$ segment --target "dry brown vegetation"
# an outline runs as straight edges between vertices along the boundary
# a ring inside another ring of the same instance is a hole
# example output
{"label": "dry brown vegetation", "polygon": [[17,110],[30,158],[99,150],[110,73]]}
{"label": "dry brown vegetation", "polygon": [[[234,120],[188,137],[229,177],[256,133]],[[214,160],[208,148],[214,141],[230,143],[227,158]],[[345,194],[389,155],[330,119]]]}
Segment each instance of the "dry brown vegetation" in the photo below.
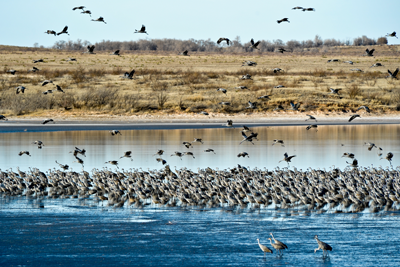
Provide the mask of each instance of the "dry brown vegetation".
{"label": "dry brown vegetation", "polygon": [[[107,52],[98,52],[94,55],[46,49],[0,48],[0,61],[3,66],[0,70],[0,113],[14,115],[42,114],[51,111],[56,111],[76,114],[94,111],[106,114],[129,114],[165,112],[170,113],[196,113],[203,111],[222,113],[255,112],[273,112],[278,105],[282,105],[286,110],[278,112],[289,112],[290,102],[301,102],[300,111],[317,111],[330,112],[356,109],[362,105],[368,105],[372,111],[378,113],[400,110],[400,80],[386,79],[387,69],[394,70],[400,66],[399,46],[374,46],[376,57],[362,57],[365,47],[344,47],[322,48],[316,53],[266,53],[256,52],[235,54],[195,53],[188,57],[164,52],[154,53],[135,53],[125,54],[121,51],[122,56],[112,56]],[[136,70],[132,80],[120,78],[123,73],[132,70]],[[258,65],[254,67],[240,67],[245,60],[255,61]],[[257,108],[253,110],[247,109],[248,101],[257,102]],[[16,86],[26,86],[25,93],[16,94]],[[239,80],[243,74],[252,74],[253,80]],[[339,95],[330,94],[329,88],[341,88]],[[369,68],[376,62],[382,63],[385,67]],[[257,98],[264,95],[271,95],[271,100],[263,100]],[[55,84],[61,86],[65,93],[55,91]],[[55,83],[44,86],[40,84],[46,79]],[[39,72],[27,72],[34,66],[40,68]],[[331,58],[339,58],[340,62],[326,63]],[[365,72],[351,72],[351,68],[360,68]],[[18,71],[14,76],[6,72],[11,69]],[[33,63],[33,59],[44,59],[43,63]],[[280,67],[283,71],[274,74],[273,69]],[[227,93],[218,92],[217,88],[225,88]],[[68,57],[77,58],[76,62],[67,61]],[[347,60],[354,61],[354,66],[343,62]],[[50,89],[54,92],[45,95],[41,93]],[[248,90],[237,89],[240,86],[247,86]],[[221,105],[220,102],[230,102],[230,105]],[[285,88],[273,88],[282,84]]]}

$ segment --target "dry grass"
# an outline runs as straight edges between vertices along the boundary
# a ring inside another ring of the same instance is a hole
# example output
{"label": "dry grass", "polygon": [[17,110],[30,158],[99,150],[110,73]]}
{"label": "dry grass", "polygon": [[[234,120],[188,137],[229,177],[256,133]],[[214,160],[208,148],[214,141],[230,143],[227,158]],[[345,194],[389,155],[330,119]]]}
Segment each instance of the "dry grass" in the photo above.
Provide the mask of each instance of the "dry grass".
{"label": "dry grass", "polygon": [[[0,57],[3,68],[0,72],[0,109],[1,113],[20,115],[40,113],[47,111],[62,110],[66,107],[74,108],[75,113],[84,112],[89,110],[115,114],[121,114],[165,111],[170,112],[198,112],[204,110],[221,113],[227,113],[272,111],[276,106],[282,105],[288,110],[290,101],[301,102],[300,111],[341,111],[345,109],[353,109],[361,105],[368,105],[372,110],[393,111],[400,111],[400,81],[386,78],[387,69],[393,70],[399,67],[398,52],[394,53],[392,48],[385,46],[377,46],[375,58],[363,57],[364,47],[340,47],[340,53],[336,54],[334,49],[325,50],[323,55],[316,51],[309,53],[286,53],[282,55],[274,53],[252,53],[229,55],[195,53],[189,57],[184,57],[166,53],[132,53],[117,57],[110,56],[108,52],[93,55],[44,49],[19,50],[14,47],[7,49],[2,46]],[[51,84],[42,87],[41,82],[46,79],[53,80],[54,84],[61,86],[65,93],[56,92],[52,94],[42,95],[43,91],[56,88]],[[119,78],[122,74],[131,70],[136,69],[133,80]],[[244,60],[252,60],[259,64],[255,67],[240,67]],[[246,109],[248,101],[258,102],[258,108],[254,110]],[[25,94],[15,94],[15,88],[20,85],[27,87]],[[331,88],[342,88],[340,97],[328,93]],[[385,68],[369,68],[374,62],[385,62]],[[239,80],[243,74],[252,74],[252,80]],[[263,95],[272,95],[269,101],[256,99]],[[328,58],[338,58],[341,62],[326,63]],[[359,74],[349,70],[353,68],[359,68],[365,71]],[[6,72],[11,68],[19,71],[14,76]],[[44,63],[33,64],[32,59],[44,59]],[[75,57],[78,62],[66,62],[67,57]],[[40,72],[27,72],[33,66],[39,68]],[[278,67],[283,68],[283,72],[275,73],[271,70]],[[219,88],[226,88],[227,94],[215,91]],[[221,106],[219,102],[231,102],[230,106]],[[355,62],[352,66],[342,62],[347,60]],[[239,86],[247,86],[248,90],[235,88]],[[278,84],[286,87],[273,89]]]}

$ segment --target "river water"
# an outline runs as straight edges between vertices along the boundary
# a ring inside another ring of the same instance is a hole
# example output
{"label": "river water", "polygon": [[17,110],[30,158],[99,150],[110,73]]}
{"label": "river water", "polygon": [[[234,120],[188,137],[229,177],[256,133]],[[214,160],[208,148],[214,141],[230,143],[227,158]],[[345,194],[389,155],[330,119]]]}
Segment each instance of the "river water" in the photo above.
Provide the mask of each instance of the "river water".
{"label": "river water", "polygon": [[[373,215],[366,210],[361,213],[335,213],[331,211],[310,211],[303,209],[280,209],[250,206],[246,208],[218,207],[168,207],[151,204],[142,206],[126,205],[121,208],[109,207],[93,198],[57,199],[0,196],[0,266],[7,266],[160,266],[385,266],[398,266],[400,261],[398,236],[400,232],[398,211],[382,211]],[[395,125],[322,126],[315,130],[306,131],[304,127],[268,127],[253,128],[259,135],[259,142],[238,144],[242,139],[239,129],[209,129],[121,131],[123,135],[113,136],[107,131],[18,132],[1,134],[1,170],[10,169],[36,167],[43,171],[58,167],[54,160],[69,165],[76,171],[83,169],[69,152],[76,146],[87,150],[86,157],[82,157],[85,170],[106,167],[109,160],[119,160],[119,168],[159,169],[163,167],[151,156],[159,149],[165,150],[165,158],[172,169],[185,167],[194,170],[207,167],[225,169],[240,164],[244,166],[270,169],[288,167],[286,162],[279,163],[285,152],[295,156],[289,168],[329,168],[333,166],[343,169],[347,166],[345,158],[340,158],[344,152],[353,152],[362,167],[379,166],[390,167],[389,161],[379,159],[377,147],[369,151],[363,142],[372,142],[382,149],[384,155],[389,151],[394,154],[393,167],[398,166],[400,126]],[[280,258],[275,253],[264,256],[257,243],[257,238],[271,249],[268,238],[270,231],[290,248]],[[321,250],[314,254],[317,243],[313,238],[317,234],[320,239],[334,247],[329,258],[323,258]],[[182,145],[183,141],[191,141],[195,138],[202,138],[205,144],[193,144],[194,148],[187,149]],[[171,155],[175,151],[192,151],[196,158],[185,156],[181,158]],[[131,150],[133,162],[128,158],[118,159],[126,150]],[[45,145],[41,150],[31,143],[36,140],[42,140]],[[30,150],[32,157],[17,155],[20,150]],[[274,139],[283,139],[286,146],[272,145]],[[237,158],[237,153],[247,151],[250,158]],[[217,154],[203,152],[208,148],[213,148]],[[116,166],[107,166],[115,171]]]}

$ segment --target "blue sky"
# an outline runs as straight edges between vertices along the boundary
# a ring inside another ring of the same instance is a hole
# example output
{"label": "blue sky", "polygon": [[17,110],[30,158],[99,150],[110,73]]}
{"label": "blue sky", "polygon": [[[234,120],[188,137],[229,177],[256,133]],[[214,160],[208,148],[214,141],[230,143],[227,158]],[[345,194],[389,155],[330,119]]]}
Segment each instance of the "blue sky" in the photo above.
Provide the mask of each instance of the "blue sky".
{"label": "blue sky", "polygon": [[[345,0],[292,1],[260,0],[245,1],[231,0],[210,0],[194,1],[172,0],[149,0],[145,1],[125,0],[104,1],[94,0],[65,1],[33,0],[15,0],[2,3],[0,14],[0,45],[33,46],[34,42],[49,48],[58,40],[86,40],[92,43],[103,40],[120,41],[136,40],[145,38],[152,39],[172,38],[185,40],[190,39],[205,39],[217,40],[220,36],[232,39],[239,35],[243,44],[253,38],[257,40],[273,40],[280,39],[284,41],[295,40],[300,41],[312,39],[318,34],[323,39],[352,40],[363,35],[376,39],[394,31],[400,32],[398,12],[400,8],[400,0],[375,1]],[[60,31],[68,24],[70,35],[54,36],[43,33],[48,30]],[[291,9],[297,5],[316,8],[316,12],[305,12]],[[86,14],[80,14],[80,10],[72,11],[73,7],[82,5],[92,12],[92,17]],[[135,29],[139,29],[143,23],[150,35],[134,34]],[[389,44],[400,44],[399,39],[389,37]],[[90,21],[103,16],[107,24]],[[276,21],[285,17],[289,18],[290,23],[277,23]]]}

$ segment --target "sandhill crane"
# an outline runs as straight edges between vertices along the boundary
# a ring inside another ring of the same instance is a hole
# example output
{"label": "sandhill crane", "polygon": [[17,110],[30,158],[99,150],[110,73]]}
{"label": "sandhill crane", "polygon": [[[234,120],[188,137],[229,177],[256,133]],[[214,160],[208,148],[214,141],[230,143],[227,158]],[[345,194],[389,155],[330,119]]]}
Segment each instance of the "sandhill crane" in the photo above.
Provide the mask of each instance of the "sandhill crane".
{"label": "sandhill crane", "polygon": [[305,115],[309,117],[309,118],[304,121],[312,120],[315,120],[317,123],[317,119],[313,116],[308,114]]}
{"label": "sandhill crane", "polygon": [[28,72],[36,72],[41,70],[36,67],[34,65],[31,70],[28,70]]}
{"label": "sandhill crane", "polygon": [[69,168],[69,166],[68,165],[64,165],[57,162],[57,159],[55,162],[64,170],[68,170]]}
{"label": "sandhill crane", "polygon": [[39,140],[34,141],[32,144],[36,144],[38,147],[38,149],[42,149],[43,146],[45,146],[43,142]]}
{"label": "sandhill crane", "polygon": [[274,88],[285,88],[285,86],[283,85],[276,85],[278,86],[274,86]]}
{"label": "sandhill crane", "polygon": [[50,119],[46,119],[40,124],[46,124],[50,122],[51,122],[55,123],[53,119],[49,118]]}
{"label": "sandhill crane", "polygon": [[283,22],[288,22],[289,23],[291,22],[287,19],[289,18],[284,18],[280,20],[277,20],[278,25],[279,24]]}
{"label": "sandhill crane", "polygon": [[247,86],[237,86],[239,87],[235,87],[235,89],[239,89],[243,90],[248,89]]}
{"label": "sandhill crane", "polygon": [[247,152],[241,152],[236,156],[239,157],[246,157],[246,155],[249,159],[249,156]]}
{"label": "sandhill crane", "polygon": [[104,20],[104,18],[103,17],[99,17],[99,18],[94,20],[93,18],[91,21],[102,22],[106,24],[107,24]]}
{"label": "sandhill crane", "polygon": [[51,80],[46,80],[44,81],[43,81],[41,85],[44,86],[50,83],[54,84],[53,83],[53,81]]}
{"label": "sandhill crane", "polygon": [[368,113],[370,113],[370,110],[368,106],[363,105],[361,106],[357,109],[357,111],[361,109],[363,109]]}
{"label": "sandhill crane", "polygon": [[81,149],[77,147],[75,147],[74,151],[69,152],[69,153],[73,153],[74,157],[75,157],[79,154],[84,155],[82,156],[86,157],[85,152],[86,154],[86,150],[85,149]]}
{"label": "sandhill crane", "polygon": [[227,90],[223,88],[219,88],[215,91],[219,91],[225,94],[227,93]]}
{"label": "sandhill crane", "polygon": [[95,47],[94,45],[89,45],[88,44],[86,53],[92,54],[96,54],[92,51],[94,51]]}
{"label": "sandhill crane", "polygon": [[264,95],[259,97],[256,99],[270,100],[271,100],[270,97],[272,95]]}
{"label": "sandhill crane", "polygon": [[285,52],[286,52],[288,51],[283,48],[279,48],[278,50],[277,48],[277,51],[283,54]]}
{"label": "sandhill crane", "polygon": [[368,47],[365,51],[364,57],[365,56],[373,56],[373,52],[376,50],[374,49],[369,50]]}
{"label": "sandhill crane", "polygon": [[397,79],[397,77],[396,77],[399,71],[399,68],[396,68],[396,69],[393,73],[389,70],[388,69],[389,76],[385,77],[387,78],[390,77],[394,79]]}
{"label": "sandhill crane", "polygon": [[182,144],[187,148],[188,148],[192,147],[193,149],[193,147],[191,143],[187,142],[183,142]]}
{"label": "sandhill crane", "polygon": [[291,162],[291,159],[294,157],[296,157],[296,155],[288,156],[288,155],[285,151],[284,155],[284,159],[280,160],[279,163],[283,161],[286,161],[288,164],[289,167],[289,162]]}
{"label": "sandhill crane", "polygon": [[303,12],[306,11],[315,11],[315,8],[303,8],[302,12],[303,10]]}
{"label": "sandhill crane", "polygon": [[339,88],[337,89],[331,88],[328,89],[331,91],[329,94],[335,94],[339,95],[339,91],[343,89]]}
{"label": "sandhill crane", "polygon": [[274,110],[275,111],[284,110],[284,107],[282,105],[278,105]]}
{"label": "sandhill crane", "polygon": [[209,115],[209,113],[205,111],[202,111],[198,114],[207,115],[205,116]]}
{"label": "sandhill crane", "polygon": [[132,151],[126,151],[123,156],[120,157],[120,159],[126,157],[126,158],[130,158],[132,162],[133,160],[131,157]]}
{"label": "sandhill crane", "polygon": [[364,142],[364,145],[368,146],[368,150],[371,151],[374,147],[377,148],[377,147],[374,143],[368,142]]}
{"label": "sandhill crane", "polygon": [[53,34],[55,36],[58,34],[53,30],[48,30],[44,33],[49,34]]}
{"label": "sandhill crane", "polygon": [[353,159],[354,159],[355,155],[353,153],[349,153],[345,152],[342,156],[343,157],[347,157]]}
{"label": "sandhill crane", "polygon": [[378,62],[378,63],[373,64],[370,68],[375,67],[380,67],[385,65],[382,65],[382,64]]}
{"label": "sandhill crane", "polygon": [[69,34],[68,31],[67,33],[68,29],[68,26],[65,26],[61,32],[57,33],[57,35],[66,34],[70,35]]}
{"label": "sandhill crane", "polygon": [[91,11],[89,10],[85,10],[87,11],[82,11],[81,14],[89,14],[91,18]]}
{"label": "sandhill crane", "polygon": [[178,55],[187,56],[191,56],[189,55],[188,54],[188,50],[186,50],[184,51]]}
{"label": "sandhill crane", "polygon": [[142,25],[141,29],[139,31],[135,29],[135,32],[133,33],[146,33],[148,36],[148,33],[146,31],[145,25]]}
{"label": "sandhill crane", "polygon": [[281,244],[276,243],[272,243],[272,238],[268,238],[270,241],[271,246],[276,250],[278,255],[282,255],[281,249],[282,250],[286,248]]}
{"label": "sandhill crane", "polygon": [[251,78],[252,80],[251,75],[247,74],[245,75],[244,75],[239,79],[244,80],[249,80],[250,79],[251,81]]}
{"label": "sandhill crane", "polygon": [[43,92],[42,93],[42,94],[47,95],[47,94],[51,94],[54,92],[51,90],[47,90]]}
{"label": "sandhill crane", "polygon": [[317,251],[321,249],[323,250],[323,257],[327,257],[328,256],[328,252],[326,251],[332,251],[332,247],[326,243],[323,242],[319,240],[317,235],[315,235],[314,240],[315,238],[318,244],[318,249],[317,247],[314,251],[315,254],[316,252]]}
{"label": "sandhill crane", "polygon": [[390,37],[394,37],[399,38],[396,36],[396,32],[395,31],[389,34],[388,32],[387,36]]}
{"label": "sandhill crane", "polygon": [[347,164],[350,164],[348,165],[354,168],[357,168],[358,167],[358,163],[357,159],[353,159],[353,161],[351,163],[346,161]]}
{"label": "sandhill crane", "polygon": [[334,62],[338,62],[341,60],[337,59],[331,59],[326,62],[328,63]]}
{"label": "sandhill crane", "polygon": [[161,158],[156,158],[157,162],[161,162],[163,164],[161,165],[165,165],[167,162],[167,161]]}
{"label": "sandhill crane", "polygon": [[193,153],[191,152],[184,152],[185,155],[192,156],[194,158],[195,158]]}
{"label": "sandhill crane", "polygon": [[264,253],[264,258],[266,255],[266,253],[271,253],[272,255],[273,251],[264,245],[261,244],[258,238],[257,237],[258,244],[260,248]]}
{"label": "sandhill crane", "polygon": [[280,241],[275,239],[273,235],[273,233],[270,233],[270,235],[271,235],[273,240],[274,240],[275,244],[278,244],[284,247],[284,249],[288,249],[287,245]]}
{"label": "sandhill crane", "polygon": [[313,124],[308,126],[307,125],[306,130],[309,130],[313,128],[314,129],[316,129],[316,133],[318,131],[317,127],[319,126],[315,124]]}
{"label": "sandhill crane", "polygon": [[303,9],[303,7],[297,6],[293,8],[292,9],[292,10]]}
{"label": "sandhill crane", "polygon": [[43,59],[39,59],[37,60],[33,60],[33,63],[41,63],[45,61]]}
{"label": "sandhill crane", "polygon": [[6,71],[6,72],[11,74],[14,75],[15,75],[15,73],[19,71],[11,69],[9,70]]}
{"label": "sandhill crane", "polygon": [[78,61],[74,58],[69,58],[65,61]]}
{"label": "sandhill crane", "polygon": [[278,73],[279,72],[283,70],[280,68],[274,68],[273,71],[274,73]]}
{"label": "sandhill crane", "polygon": [[209,148],[209,149],[204,150],[204,152],[214,152],[212,153],[216,154],[214,150]]}
{"label": "sandhill crane", "polygon": [[117,50],[112,53],[109,55],[113,55],[120,56],[120,50]]}
{"label": "sandhill crane", "polygon": [[253,138],[257,137],[257,134],[252,133],[248,136],[242,131],[241,130],[242,137],[243,135],[243,139],[239,144],[239,145],[246,141],[252,143],[254,146],[254,143],[252,142]]}
{"label": "sandhill crane", "polygon": [[248,47],[254,49],[258,49],[259,51],[259,48],[257,47],[260,43],[260,41],[257,41],[255,44],[253,37],[250,42],[251,42],[251,45]]}
{"label": "sandhill crane", "polygon": [[256,105],[257,107],[257,102],[254,102],[248,101],[248,107],[247,105],[246,109],[256,109],[257,108]]}
{"label": "sandhill crane", "polygon": [[356,114],[354,115],[353,115],[349,118],[348,122],[350,122],[356,118],[359,117],[357,118],[361,118],[360,115]]}
{"label": "sandhill crane", "polygon": [[300,102],[295,104],[292,102],[290,102],[291,108],[292,110],[297,111],[298,111],[298,110],[300,107],[301,103]]}
{"label": "sandhill crane", "polygon": [[3,120],[8,121],[8,120],[4,115],[0,115],[0,120]]}
{"label": "sandhill crane", "polygon": [[114,165],[118,168],[116,169],[119,169],[118,165],[118,161],[114,160],[110,160],[110,161],[105,162],[106,165],[108,163]]}
{"label": "sandhill crane", "polygon": [[175,150],[174,154],[170,155],[173,156],[178,156],[182,161],[182,156],[184,156],[184,154],[180,152],[176,151]]}
{"label": "sandhill crane", "polygon": [[110,130],[112,131],[108,131],[110,132],[112,136],[116,135],[120,134],[118,135],[122,135],[120,131],[118,130]]}
{"label": "sandhill crane", "polygon": [[393,156],[394,156],[392,152],[388,152],[385,158],[381,158],[381,159],[385,159],[389,161],[390,165],[392,165],[391,161],[392,161]]}
{"label": "sandhill crane", "polygon": [[26,88],[27,87],[22,86],[18,86],[17,88],[16,86],[16,94],[23,93],[24,93],[24,92]]}
{"label": "sandhill crane", "polygon": [[217,44],[219,44],[224,41],[226,41],[226,43],[229,47],[231,41],[227,38],[224,38],[222,37],[217,40]]}
{"label": "sandhill crane", "polygon": [[364,72],[364,71],[358,68],[353,68],[355,69],[350,69],[351,71],[358,72]]}
{"label": "sandhill crane", "polygon": [[164,151],[165,150],[158,150],[156,154],[155,154],[152,156],[159,155],[159,156],[163,155]]}
{"label": "sandhill crane", "polygon": [[274,139],[273,142],[272,146],[274,146],[276,144],[281,144],[282,147],[284,147],[284,141],[280,139]]}
{"label": "sandhill crane", "polygon": [[77,6],[79,7],[75,7],[71,10],[75,11],[73,10],[80,10],[78,9],[83,10],[84,10],[85,6]]}
{"label": "sandhill crane", "polygon": [[229,102],[219,102],[218,104],[223,105],[225,105],[228,106],[232,104]]}
{"label": "sandhill crane", "polygon": [[194,138],[194,141],[191,143],[199,143],[203,144],[204,143],[201,138]]}
{"label": "sandhill crane", "polygon": [[84,166],[84,161],[80,158],[75,156],[76,159],[77,160],[72,162],[76,162],[82,165],[83,168]]}
{"label": "sandhill crane", "polygon": [[249,127],[248,127],[244,125],[242,125],[243,129],[242,128],[242,132],[246,133],[247,132],[252,132]]}
{"label": "sandhill crane", "polygon": [[347,63],[353,65],[353,61],[345,61],[342,63]]}
{"label": "sandhill crane", "polygon": [[233,127],[233,121],[231,120],[227,120],[227,123],[224,125],[227,127]]}
{"label": "sandhill crane", "polygon": [[255,66],[258,64],[255,62],[251,61],[247,60],[249,61],[244,61],[241,66]]}
{"label": "sandhill crane", "polygon": [[123,76],[119,76],[126,79],[133,79],[133,76],[135,72],[134,68],[132,71],[128,73],[129,72],[125,72]]}
{"label": "sandhill crane", "polygon": [[25,154],[29,156],[31,156],[29,151],[20,151],[18,155],[21,156]]}
{"label": "sandhill crane", "polygon": [[56,91],[59,92],[64,93],[64,92],[60,86],[58,85],[56,85]]}

